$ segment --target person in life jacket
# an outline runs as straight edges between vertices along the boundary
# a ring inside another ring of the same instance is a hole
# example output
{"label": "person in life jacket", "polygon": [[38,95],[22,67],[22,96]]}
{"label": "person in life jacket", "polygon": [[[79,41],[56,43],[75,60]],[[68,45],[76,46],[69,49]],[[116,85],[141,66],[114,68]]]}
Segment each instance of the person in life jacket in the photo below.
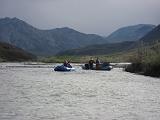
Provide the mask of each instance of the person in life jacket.
{"label": "person in life jacket", "polygon": [[96,63],[96,70],[99,70],[100,68],[100,61],[98,57],[97,56]]}
{"label": "person in life jacket", "polygon": [[90,57],[89,64],[89,69],[93,69],[93,65],[95,62],[92,57],[91,59]]}

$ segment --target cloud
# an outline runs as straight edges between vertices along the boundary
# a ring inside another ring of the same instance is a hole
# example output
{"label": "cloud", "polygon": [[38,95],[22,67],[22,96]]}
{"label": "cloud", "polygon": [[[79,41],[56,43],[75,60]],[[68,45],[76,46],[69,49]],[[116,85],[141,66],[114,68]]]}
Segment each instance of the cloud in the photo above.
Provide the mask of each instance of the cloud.
{"label": "cloud", "polygon": [[159,24],[160,18],[160,13],[159,15],[160,7],[160,0],[0,0],[0,16],[3,17],[7,16],[12,17],[17,17],[28,22],[34,26],[44,29],[49,29],[57,27],[62,27],[66,26],[71,27],[78,30],[82,32],[91,33],[97,33],[102,35],[106,35],[112,32],[116,29],[120,27],[130,25],[142,23]]}

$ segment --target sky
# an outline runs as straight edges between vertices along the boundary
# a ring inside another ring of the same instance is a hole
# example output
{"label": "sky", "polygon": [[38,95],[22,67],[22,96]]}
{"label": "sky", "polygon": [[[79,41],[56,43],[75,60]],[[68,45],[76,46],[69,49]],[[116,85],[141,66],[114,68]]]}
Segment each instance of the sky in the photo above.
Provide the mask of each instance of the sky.
{"label": "sky", "polygon": [[108,35],[117,29],[126,26],[140,24],[152,24],[156,25],[160,24],[160,0],[0,0],[0,18],[9,17],[16,17],[20,19],[25,21],[35,27],[41,29],[49,29],[65,27],[69,27],[84,33],[93,34],[98,34],[104,36]]}

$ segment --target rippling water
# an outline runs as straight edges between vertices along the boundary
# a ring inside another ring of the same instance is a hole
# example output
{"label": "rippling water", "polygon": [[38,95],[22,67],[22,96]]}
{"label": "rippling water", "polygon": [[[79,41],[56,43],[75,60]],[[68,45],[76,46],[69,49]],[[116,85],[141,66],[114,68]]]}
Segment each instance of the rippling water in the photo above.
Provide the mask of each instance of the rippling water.
{"label": "rippling water", "polygon": [[122,69],[114,69],[111,71],[87,71],[83,70],[78,66],[74,66],[78,69],[74,72],[54,72],[51,68],[52,65],[42,65],[38,66],[32,65],[26,65],[14,63],[2,64],[1,62],[0,67],[0,120],[57,120],[160,120],[160,78],[154,78],[123,72]]}

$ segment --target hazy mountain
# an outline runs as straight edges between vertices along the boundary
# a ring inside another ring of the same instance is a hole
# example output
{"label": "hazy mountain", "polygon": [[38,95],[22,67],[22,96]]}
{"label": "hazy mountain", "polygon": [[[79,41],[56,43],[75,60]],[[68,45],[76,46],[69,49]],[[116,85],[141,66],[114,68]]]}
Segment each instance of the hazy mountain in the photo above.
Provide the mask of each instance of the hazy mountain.
{"label": "hazy mountain", "polygon": [[[144,41],[142,42],[148,43],[156,41],[160,41],[160,25],[154,28],[143,37],[141,39],[134,41],[129,41],[114,43],[109,43],[101,45],[93,45],[77,49],[70,50],[63,52],[62,52],[57,55],[97,55],[110,54],[118,52],[122,52],[130,50],[135,48],[139,46],[138,44],[142,44],[138,41]],[[141,30],[139,29],[139,31],[144,31],[143,29],[146,28],[146,29],[149,27],[141,27],[141,29]],[[133,28],[139,28],[140,28],[140,26],[145,26],[143,25],[139,25]],[[144,25],[147,26],[151,26],[149,25]],[[122,31],[124,30],[126,29],[122,29]],[[123,32],[122,33],[123,35]]]}
{"label": "hazy mountain", "polygon": [[70,49],[72,49],[87,46],[87,45],[98,44],[106,43],[106,40],[102,37],[97,35],[91,34],[87,34],[81,33],[72,29],[66,27],[64,28],[60,28],[49,30],[40,30],[30,25],[23,21],[16,18],[2,18],[4,19],[0,19],[0,40],[6,40],[1,42],[6,42],[21,48],[37,55],[53,55],[57,53],[58,52]]}
{"label": "hazy mountain", "polygon": [[143,37],[145,35],[149,32],[155,27],[154,25],[146,24],[137,24],[139,25],[130,26],[121,28],[117,30],[111,34],[106,38],[109,42],[113,43],[117,42],[130,41],[136,41]]}
{"label": "hazy mountain", "polygon": [[32,60],[36,58],[35,56],[21,49],[7,43],[0,42],[0,61],[25,61]]}
{"label": "hazy mountain", "polygon": [[[4,19],[0,19],[0,41],[9,43],[25,50],[26,51],[30,52],[37,55],[54,55],[58,53],[66,53],[62,51],[67,51],[68,53],[68,50],[73,52],[75,55],[77,50],[77,54],[81,54],[80,51],[82,47],[83,54],[92,54],[92,51],[96,52],[96,54],[100,54],[109,53],[121,50],[127,50],[132,47],[132,42],[125,42],[118,44],[107,44],[107,41],[113,42],[128,41],[133,41],[138,40],[138,39],[143,37],[146,33],[150,32],[154,27],[154,25],[150,25],[142,24],[134,26],[125,27],[118,30],[110,35],[106,38],[93,34],[84,34],[70,28],[65,27],[63,28],[59,28],[48,30],[40,30],[30,25],[23,21],[16,18],[2,18]],[[101,45],[95,45],[97,44],[103,44]],[[70,50],[74,49],[75,51]]]}
{"label": "hazy mountain", "polygon": [[137,43],[133,41],[128,41],[130,42],[113,43],[111,43],[100,45],[94,45],[81,48],[77,49],[70,50],[63,52],[62,52],[56,55],[101,55],[112,54],[118,52],[122,52],[133,49],[137,47]]}
{"label": "hazy mountain", "polygon": [[150,32],[140,39],[140,40],[148,43],[149,42],[150,43],[159,41],[160,43],[160,25],[159,25],[156,27],[151,31]]}

